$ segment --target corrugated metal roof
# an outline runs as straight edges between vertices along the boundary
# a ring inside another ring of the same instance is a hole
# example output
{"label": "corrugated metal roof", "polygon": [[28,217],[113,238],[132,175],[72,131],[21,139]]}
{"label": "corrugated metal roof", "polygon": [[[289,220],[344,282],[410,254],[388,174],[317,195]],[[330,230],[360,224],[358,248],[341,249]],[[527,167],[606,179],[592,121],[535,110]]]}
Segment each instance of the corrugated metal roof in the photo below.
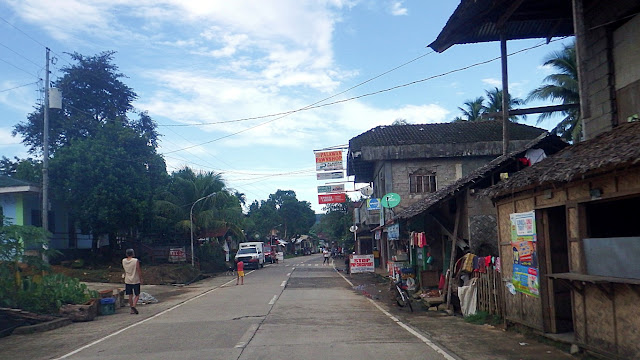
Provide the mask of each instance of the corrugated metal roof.
{"label": "corrugated metal roof", "polygon": [[438,52],[442,52],[454,45],[459,44],[499,41],[501,34],[505,34],[507,40],[535,38],[548,38],[573,35],[572,0],[462,0],[435,41],[428,46]]}

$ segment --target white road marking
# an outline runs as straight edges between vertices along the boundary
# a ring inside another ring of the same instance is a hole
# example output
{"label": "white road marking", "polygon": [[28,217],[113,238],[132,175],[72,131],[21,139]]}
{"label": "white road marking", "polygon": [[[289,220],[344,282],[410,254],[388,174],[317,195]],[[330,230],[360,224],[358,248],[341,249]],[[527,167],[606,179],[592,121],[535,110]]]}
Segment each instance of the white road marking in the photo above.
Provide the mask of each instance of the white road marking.
{"label": "white road marking", "polygon": [[235,346],[235,348],[243,348],[246,346],[253,335],[257,330],[259,326],[258,324],[251,324],[240,340]]}
{"label": "white road marking", "polygon": [[[270,302],[267,304],[271,305],[275,304],[275,303],[277,299],[278,295],[274,295]],[[285,285],[280,285],[283,286]]]}
{"label": "white road marking", "polygon": [[285,276],[290,277],[291,275],[291,273],[289,273]]}
{"label": "white road marking", "polygon": [[[151,320],[163,315],[180,307],[205,295],[229,284],[233,283],[237,279],[233,279],[222,285],[206,291],[192,298],[188,299],[169,308],[157,314],[121,329],[106,336],[81,347],[54,360],[64,359],[76,354],[92,346],[102,342],[127,330],[143,324]],[[256,270],[251,271],[246,273],[246,275],[251,273]]]}
{"label": "white road marking", "polygon": [[[380,311],[388,317],[398,325],[419,339],[435,351],[443,356],[447,360],[459,360],[459,358],[453,356],[448,353],[443,349],[421,334],[409,326],[405,324],[380,306],[372,299],[365,298],[370,302]],[[353,283],[340,273],[338,273],[349,285],[353,287]]]}
{"label": "white road marking", "polygon": [[315,264],[316,267],[320,265],[319,264]]}
{"label": "white road marking", "polygon": [[283,287],[286,285],[287,281],[286,280],[282,282],[280,286]]}

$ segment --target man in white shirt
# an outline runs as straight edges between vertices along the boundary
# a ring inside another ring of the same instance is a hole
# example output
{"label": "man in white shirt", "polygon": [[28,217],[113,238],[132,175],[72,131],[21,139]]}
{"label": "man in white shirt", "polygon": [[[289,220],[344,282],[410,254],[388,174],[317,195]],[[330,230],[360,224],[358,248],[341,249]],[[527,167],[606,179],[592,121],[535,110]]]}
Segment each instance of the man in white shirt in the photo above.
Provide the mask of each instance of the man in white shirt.
{"label": "man in white shirt", "polygon": [[122,260],[122,264],[125,271],[125,294],[129,295],[129,303],[131,310],[130,314],[139,314],[138,310],[136,308],[140,293],[140,288],[142,281],[142,275],[140,267],[140,263],[138,259],[134,257],[134,249],[127,249],[126,252],[127,257]]}

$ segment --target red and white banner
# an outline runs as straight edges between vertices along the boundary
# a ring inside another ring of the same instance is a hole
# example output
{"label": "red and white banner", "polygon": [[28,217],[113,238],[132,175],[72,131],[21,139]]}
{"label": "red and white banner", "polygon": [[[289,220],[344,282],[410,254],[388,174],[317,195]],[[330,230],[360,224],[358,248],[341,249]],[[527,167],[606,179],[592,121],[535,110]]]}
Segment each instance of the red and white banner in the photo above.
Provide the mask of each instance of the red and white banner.
{"label": "red and white banner", "polygon": [[318,171],[339,170],[343,170],[343,164],[342,153],[341,149],[336,151],[315,152],[316,170]]}
{"label": "red and white banner", "polygon": [[350,255],[350,269],[351,273],[375,272],[374,265],[374,255],[372,254],[370,255]]}
{"label": "red and white banner", "polygon": [[319,204],[340,203],[342,203],[346,202],[346,195],[343,193],[340,193],[336,194],[330,194],[318,195],[318,198]]}

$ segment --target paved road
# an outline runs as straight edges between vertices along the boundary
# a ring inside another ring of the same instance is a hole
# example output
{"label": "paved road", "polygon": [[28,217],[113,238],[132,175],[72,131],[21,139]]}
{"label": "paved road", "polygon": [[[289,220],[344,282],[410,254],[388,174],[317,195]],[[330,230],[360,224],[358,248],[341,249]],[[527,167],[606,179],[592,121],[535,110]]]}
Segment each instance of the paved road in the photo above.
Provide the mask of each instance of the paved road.
{"label": "paved road", "polygon": [[[441,350],[424,336],[405,325],[368,299],[355,293],[345,279],[330,266],[323,265],[321,256],[314,255],[289,260],[254,271],[249,271],[242,286],[238,286],[232,281],[208,288],[200,287],[197,292],[186,294],[181,302],[148,318],[125,314],[123,308],[118,315],[123,322],[103,326],[101,337],[96,331],[90,332],[84,342],[78,340],[77,330],[71,330],[76,336],[62,348],[54,349],[49,338],[49,354],[43,358],[41,353],[23,357],[15,353],[12,358],[114,359],[347,359],[456,359]],[[48,333],[58,340],[65,337],[65,327]],[[85,323],[85,328],[89,329],[91,323]],[[140,307],[142,312],[151,308]],[[113,316],[100,317],[108,320]]]}

